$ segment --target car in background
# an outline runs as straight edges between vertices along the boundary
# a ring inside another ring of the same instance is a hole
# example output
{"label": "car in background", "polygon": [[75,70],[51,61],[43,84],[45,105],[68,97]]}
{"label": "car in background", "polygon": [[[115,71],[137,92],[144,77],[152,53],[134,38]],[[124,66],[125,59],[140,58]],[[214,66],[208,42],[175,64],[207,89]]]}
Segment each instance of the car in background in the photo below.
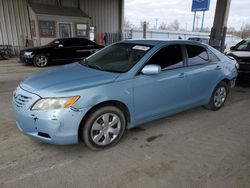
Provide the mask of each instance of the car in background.
{"label": "car in background", "polygon": [[195,41],[207,44],[209,44],[209,38],[201,37],[189,37],[188,40]]}
{"label": "car in background", "polygon": [[20,51],[20,61],[24,63],[27,63],[32,64],[38,67],[43,67],[47,66],[51,64],[62,63],[70,63],[78,61],[91,55],[102,48],[104,47],[94,42],[87,39],[81,38],[62,38],[60,39],[56,39],[46,45],[38,47],[26,49]]}
{"label": "car in background", "polygon": [[234,86],[237,73],[236,67],[237,63],[208,45],[197,42],[182,40],[130,40],[118,42],[102,49],[93,55],[77,63],[62,66],[33,75],[21,83],[14,92],[12,103],[15,115],[17,127],[28,136],[42,141],[54,144],[76,144],[80,137],[89,148],[96,150],[109,148],[120,140],[125,130],[156,119],[166,117],[188,109],[203,105],[212,110],[218,110],[225,104],[230,88]]}
{"label": "car in background", "polygon": [[229,51],[226,52],[226,55],[231,56],[237,61],[239,65],[238,74],[238,78],[244,80],[250,80],[250,38],[247,38],[241,41],[237,44],[236,45],[231,47]]}

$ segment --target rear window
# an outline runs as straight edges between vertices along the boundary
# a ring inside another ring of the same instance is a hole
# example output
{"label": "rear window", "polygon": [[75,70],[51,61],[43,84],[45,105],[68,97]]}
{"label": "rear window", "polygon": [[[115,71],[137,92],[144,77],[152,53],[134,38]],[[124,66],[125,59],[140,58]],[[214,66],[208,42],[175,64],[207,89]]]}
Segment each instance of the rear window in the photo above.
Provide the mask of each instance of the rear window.
{"label": "rear window", "polygon": [[204,47],[193,45],[186,45],[187,52],[188,56],[188,64],[189,66],[200,65],[206,63],[210,62],[209,61],[209,57],[207,51]]}

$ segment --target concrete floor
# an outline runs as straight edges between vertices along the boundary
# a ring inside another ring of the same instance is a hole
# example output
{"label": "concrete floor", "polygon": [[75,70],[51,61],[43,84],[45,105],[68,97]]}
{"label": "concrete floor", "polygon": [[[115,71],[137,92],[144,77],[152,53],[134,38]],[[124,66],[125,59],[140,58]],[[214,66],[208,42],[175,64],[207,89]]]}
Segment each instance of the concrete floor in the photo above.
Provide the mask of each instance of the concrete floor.
{"label": "concrete floor", "polygon": [[127,132],[119,144],[111,149],[97,152],[91,151],[82,144],[67,146],[56,146],[29,139],[21,133],[15,125],[15,121],[11,108],[11,99],[13,91],[20,81],[35,72],[43,70],[30,66],[24,66],[18,63],[16,59],[5,61],[0,61],[0,188],[24,187],[28,188],[41,187],[75,187],[94,188],[98,187],[109,188],[115,187],[124,188],[144,187],[153,188],[173,188],[192,187],[197,188],[201,187],[212,188],[250,188],[250,87],[237,87],[232,90],[224,107],[216,112],[209,111],[201,107],[186,111],[171,117],[149,123]]}

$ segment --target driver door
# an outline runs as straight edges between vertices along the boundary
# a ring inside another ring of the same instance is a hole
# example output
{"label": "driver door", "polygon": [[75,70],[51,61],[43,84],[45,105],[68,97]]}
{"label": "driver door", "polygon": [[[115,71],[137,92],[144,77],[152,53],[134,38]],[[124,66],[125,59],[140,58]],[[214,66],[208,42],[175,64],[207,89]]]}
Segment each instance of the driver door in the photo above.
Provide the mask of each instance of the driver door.
{"label": "driver door", "polygon": [[60,43],[59,44],[55,46],[54,50],[52,52],[53,60],[57,62],[64,62],[73,61],[75,57],[75,53],[74,46],[75,48],[75,43],[74,39],[67,39],[60,41]]}
{"label": "driver door", "polygon": [[176,112],[186,107],[188,103],[187,99],[188,99],[187,81],[185,72],[186,66],[185,68],[183,58],[182,51],[182,47],[179,45],[171,45],[161,49],[151,58],[147,64],[156,64],[160,65],[162,69],[161,73],[154,75],[146,75],[140,74],[135,77],[134,84],[134,99],[135,119],[136,123],[141,123],[157,118],[165,116]]}

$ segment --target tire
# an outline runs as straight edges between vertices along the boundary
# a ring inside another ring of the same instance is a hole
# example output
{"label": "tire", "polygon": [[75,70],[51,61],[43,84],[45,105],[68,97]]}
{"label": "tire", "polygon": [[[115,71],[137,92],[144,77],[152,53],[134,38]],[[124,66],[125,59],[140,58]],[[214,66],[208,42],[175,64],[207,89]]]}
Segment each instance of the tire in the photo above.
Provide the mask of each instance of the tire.
{"label": "tire", "polygon": [[100,150],[107,149],[115,145],[120,140],[124,133],[126,125],[126,120],[123,112],[118,108],[114,106],[105,106],[99,108],[90,114],[90,115],[87,119],[87,120],[82,123],[80,131],[80,136],[82,140],[83,140],[87,147],[93,150]]}
{"label": "tire", "polygon": [[48,64],[48,57],[46,55],[42,54],[39,54],[35,56],[33,60],[33,64],[37,67],[41,67],[39,68],[43,67],[46,67]]}
{"label": "tire", "polygon": [[223,107],[224,104],[227,98],[227,96],[229,92],[229,87],[227,83],[225,82],[220,82],[216,87],[213,92],[209,102],[205,107],[210,110],[216,111]]}

